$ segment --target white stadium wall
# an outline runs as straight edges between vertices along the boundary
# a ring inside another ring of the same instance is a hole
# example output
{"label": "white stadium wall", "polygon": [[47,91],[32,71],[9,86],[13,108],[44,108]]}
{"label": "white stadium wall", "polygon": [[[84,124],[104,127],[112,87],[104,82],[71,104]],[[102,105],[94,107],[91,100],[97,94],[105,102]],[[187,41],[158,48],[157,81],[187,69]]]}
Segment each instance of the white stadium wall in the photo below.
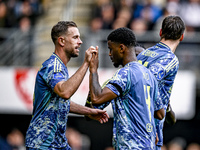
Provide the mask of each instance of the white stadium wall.
{"label": "white stadium wall", "polygon": [[[33,95],[35,78],[38,68],[0,68],[0,114],[31,114],[32,110],[32,99]],[[177,119],[181,119],[185,120],[190,119],[195,115],[196,87],[196,83],[195,74],[190,71],[178,71],[172,92],[171,98],[170,99],[172,107],[176,114]],[[88,71],[81,85],[76,93],[72,96],[71,100],[76,102],[84,106],[86,100],[89,89],[89,84],[88,86],[89,78],[89,74]],[[99,80],[101,84],[113,75],[116,69],[99,69],[98,74],[99,72]],[[112,118],[112,108],[110,104],[106,109]],[[72,75],[78,68],[69,68],[69,74]]]}

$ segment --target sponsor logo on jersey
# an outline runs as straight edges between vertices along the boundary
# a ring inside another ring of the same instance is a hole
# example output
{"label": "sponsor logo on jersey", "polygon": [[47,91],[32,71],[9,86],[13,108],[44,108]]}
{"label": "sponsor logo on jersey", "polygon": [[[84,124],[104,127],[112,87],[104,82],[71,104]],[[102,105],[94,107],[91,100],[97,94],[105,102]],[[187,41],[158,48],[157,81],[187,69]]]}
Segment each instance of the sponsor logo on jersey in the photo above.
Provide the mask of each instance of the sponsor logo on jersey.
{"label": "sponsor logo on jersey", "polygon": [[159,54],[153,51],[147,50],[146,50],[141,54],[143,55],[154,58],[155,57]]}

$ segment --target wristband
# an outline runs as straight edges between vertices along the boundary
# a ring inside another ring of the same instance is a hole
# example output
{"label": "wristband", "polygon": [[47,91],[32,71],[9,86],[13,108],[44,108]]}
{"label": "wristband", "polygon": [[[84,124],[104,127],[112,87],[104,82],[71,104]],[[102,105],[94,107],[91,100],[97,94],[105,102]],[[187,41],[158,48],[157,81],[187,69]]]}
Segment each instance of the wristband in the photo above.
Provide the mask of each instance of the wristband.
{"label": "wristband", "polygon": [[87,105],[88,104],[92,104],[92,102],[88,100],[86,100]]}
{"label": "wristband", "polygon": [[171,107],[168,107],[166,111],[167,113],[171,111]]}

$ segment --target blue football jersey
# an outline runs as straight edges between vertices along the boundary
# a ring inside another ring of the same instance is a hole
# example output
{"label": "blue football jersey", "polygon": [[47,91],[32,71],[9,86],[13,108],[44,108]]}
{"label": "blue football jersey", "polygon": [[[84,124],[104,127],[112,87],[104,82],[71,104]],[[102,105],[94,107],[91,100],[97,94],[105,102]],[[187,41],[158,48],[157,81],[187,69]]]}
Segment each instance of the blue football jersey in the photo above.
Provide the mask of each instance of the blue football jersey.
{"label": "blue football jersey", "polygon": [[57,83],[61,81],[65,81],[69,78],[68,71],[66,67],[57,55],[53,53],[48,60],[43,63],[41,68],[38,72],[36,77],[34,94],[33,107],[33,116],[26,134],[26,147],[44,150],[47,149],[57,149],[61,148],[66,150],[71,149],[67,142],[65,134],[68,115],[70,107],[70,101],[66,99],[61,98],[54,92],[54,88]]}
{"label": "blue football jersey", "polygon": [[[162,108],[162,103],[160,98],[160,103],[154,103],[158,96],[158,91],[157,82],[155,78],[151,72],[143,66],[137,62],[131,62],[126,64],[123,68],[119,69],[110,80],[106,82],[105,86],[114,92],[118,97],[111,101],[113,110],[114,117],[113,126],[113,145],[116,150],[145,149],[155,149],[155,134],[156,132],[154,118],[154,111]],[[157,106],[155,109],[155,104]]]}
{"label": "blue football jersey", "polygon": [[[179,67],[179,63],[178,59],[168,46],[161,42],[159,42],[154,46],[149,48],[142,52],[137,56],[138,62],[145,66],[146,67],[153,73],[156,78],[158,82],[158,86],[160,94],[164,107],[165,111],[166,111],[171,93],[175,77],[177,73]],[[155,119],[157,131],[159,139],[158,145],[162,146],[163,144],[163,127],[165,118],[162,120]]]}

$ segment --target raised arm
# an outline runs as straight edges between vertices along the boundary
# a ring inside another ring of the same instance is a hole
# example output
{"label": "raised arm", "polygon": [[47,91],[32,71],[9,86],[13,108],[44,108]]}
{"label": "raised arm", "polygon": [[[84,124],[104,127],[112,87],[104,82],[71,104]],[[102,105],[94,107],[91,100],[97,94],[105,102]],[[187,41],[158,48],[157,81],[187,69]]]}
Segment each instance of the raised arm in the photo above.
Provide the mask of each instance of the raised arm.
{"label": "raised arm", "polygon": [[89,63],[91,59],[92,55],[92,53],[96,52],[96,48],[95,48],[91,46],[88,50],[86,50],[85,54],[85,58],[84,62],[81,67],[77,70],[75,74],[66,81],[62,81],[56,84],[56,86],[54,88],[54,92],[59,95],[59,96],[63,98],[68,99],[76,92],[82,81],[86,73],[89,66]]}
{"label": "raised arm", "polygon": [[94,53],[92,56],[92,58],[90,62],[90,67],[89,84],[91,100],[93,104],[100,104],[110,101],[118,96],[109,89],[110,88],[105,87],[102,89],[99,83],[98,74],[98,72],[97,72],[99,60],[98,59],[98,47],[96,47],[97,51],[97,53]]}

